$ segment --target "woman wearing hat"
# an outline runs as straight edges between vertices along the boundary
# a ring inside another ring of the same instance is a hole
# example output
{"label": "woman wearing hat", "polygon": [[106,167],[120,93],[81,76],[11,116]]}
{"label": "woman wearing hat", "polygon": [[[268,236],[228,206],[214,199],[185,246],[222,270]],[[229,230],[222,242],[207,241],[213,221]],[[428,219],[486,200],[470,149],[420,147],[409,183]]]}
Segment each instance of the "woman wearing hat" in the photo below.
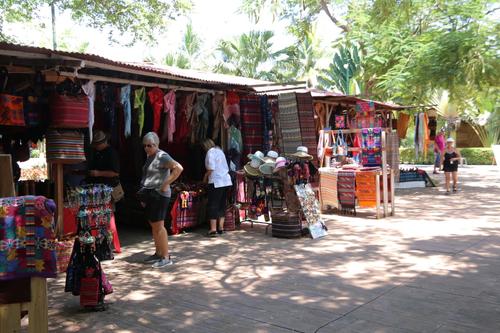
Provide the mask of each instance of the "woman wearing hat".
{"label": "woman wearing hat", "polygon": [[208,195],[207,214],[210,221],[210,229],[208,233],[208,237],[215,237],[217,233],[221,234],[224,233],[224,224],[228,191],[232,184],[231,177],[229,174],[229,169],[225,154],[220,147],[215,146],[215,143],[210,139],[206,139],[201,144],[206,152],[205,165],[207,171],[204,177],[204,181],[209,184]]}
{"label": "woman wearing hat", "polygon": [[442,164],[443,169],[445,173],[445,184],[446,194],[450,194],[450,180],[453,179],[453,192],[457,191],[458,174],[457,169],[458,171],[458,164],[461,159],[460,153],[454,146],[454,139],[450,137],[446,141],[446,147],[441,158]]}

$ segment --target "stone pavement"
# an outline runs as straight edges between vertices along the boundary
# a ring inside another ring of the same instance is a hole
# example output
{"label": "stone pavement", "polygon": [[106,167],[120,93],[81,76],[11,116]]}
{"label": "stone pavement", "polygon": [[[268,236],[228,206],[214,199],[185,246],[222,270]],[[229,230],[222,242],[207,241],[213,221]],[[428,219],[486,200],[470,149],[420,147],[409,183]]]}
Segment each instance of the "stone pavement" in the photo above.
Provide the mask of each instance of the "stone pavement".
{"label": "stone pavement", "polygon": [[500,332],[500,172],[492,167],[462,167],[460,171],[460,192],[446,197],[441,188],[432,188],[397,191],[396,217],[380,220],[374,219],[371,212],[361,212],[364,218],[326,215],[330,235],[320,240],[302,239],[290,240],[273,238],[264,234],[264,228],[244,225],[242,229],[215,239],[204,238],[199,232],[170,237],[171,249],[176,264],[170,268],[155,271],[140,262],[152,249],[148,228],[120,229],[124,252],[103,265],[116,291],[107,298],[109,309],[101,313],[88,312],[80,309],[77,298],[63,292],[64,277],[50,282],[49,318],[51,332],[62,332],[339,332]]}

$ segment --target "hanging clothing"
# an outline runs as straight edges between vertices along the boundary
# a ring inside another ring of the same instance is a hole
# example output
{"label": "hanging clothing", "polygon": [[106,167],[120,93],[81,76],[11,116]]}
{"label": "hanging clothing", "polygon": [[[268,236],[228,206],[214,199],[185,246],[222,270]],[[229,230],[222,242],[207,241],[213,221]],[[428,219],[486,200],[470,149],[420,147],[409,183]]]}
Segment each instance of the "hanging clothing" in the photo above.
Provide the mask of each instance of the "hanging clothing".
{"label": "hanging clothing", "polygon": [[164,98],[163,100],[164,94],[163,92],[160,88],[156,87],[151,90],[148,93],[149,100],[152,106],[153,110],[153,126],[152,131],[158,134],[159,132],[160,127],[161,113],[163,108]]}
{"label": "hanging clothing", "polygon": [[191,139],[191,143],[202,142],[207,136],[209,124],[209,112],[208,107],[210,99],[210,94],[199,94],[193,107],[192,118],[192,129],[196,129],[192,133]]}
{"label": "hanging clothing", "polygon": [[397,132],[400,140],[402,140],[406,138],[407,131],[409,124],[410,119],[410,115],[400,112],[398,117],[397,126]]}
{"label": "hanging clothing", "polygon": [[134,110],[137,110],[139,130],[139,135],[141,138],[144,124],[144,116],[145,94],[145,88],[143,87],[144,88],[139,88],[134,91],[135,96],[134,103]]}
{"label": "hanging clothing", "polygon": [[242,135],[239,129],[234,126],[231,126],[228,131],[229,133],[229,137],[228,148],[229,150],[233,149],[240,153],[243,151],[243,144]]}
{"label": "hanging clothing", "polygon": [[270,133],[272,130],[272,114],[267,94],[260,97],[260,104],[262,116],[263,124],[263,151],[266,152],[271,150],[271,137]]}
{"label": "hanging clothing", "polygon": [[124,121],[125,126],[124,133],[125,137],[130,137],[131,135],[131,104],[130,97],[131,89],[131,85],[126,85],[121,88],[120,99],[120,101],[123,107]]}
{"label": "hanging clothing", "polygon": [[173,141],[173,134],[176,132],[175,113],[176,95],[174,90],[172,90],[166,94],[165,93],[164,100],[164,112],[166,116],[162,133],[161,141],[167,140],[169,143]]}
{"label": "hanging clothing", "polygon": [[96,96],[95,81],[88,81],[86,84],[82,85],[82,89],[87,96],[89,101],[88,123],[89,133],[89,137],[92,138],[93,134],[92,130],[93,128],[95,115],[94,114],[94,104]]}
{"label": "hanging clothing", "polygon": [[186,142],[189,137],[190,129],[189,123],[188,112],[190,115],[192,108],[193,102],[196,95],[195,93],[191,93],[186,95],[184,94],[180,95],[178,103],[179,105],[178,112],[176,118],[176,134],[173,142]]}
{"label": "hanging clothing", "polygon": [[222,132],[224,129],[224,119],[223,115],[224,109],[224,94],[216,94],[212,100],[212,111],[214,120],[213,123],[212,140],[217,143],[220,137],[221,148],[224,150],[226,148],[221,144],[223,143],[222,138]]}

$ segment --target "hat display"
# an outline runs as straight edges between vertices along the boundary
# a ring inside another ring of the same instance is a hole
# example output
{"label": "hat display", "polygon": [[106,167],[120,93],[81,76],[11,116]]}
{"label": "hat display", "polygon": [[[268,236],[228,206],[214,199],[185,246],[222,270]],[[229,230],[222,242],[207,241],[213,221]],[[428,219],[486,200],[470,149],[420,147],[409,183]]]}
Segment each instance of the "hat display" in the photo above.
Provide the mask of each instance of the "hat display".
{"label": "hat display", "polygon": [[253,154],[248,154],[247,157],[251,160],[255,159],[259,159],[259,160],[263,161],[263,160],[265,157],[264,153],[260,152],[262,151],[257,151]]}
{"label": "hat display", "polygon": [[282,157],[279,157],[276,159],[275,168],[273,171],[274,173],[278,171],[280,169],[286,166],[287,161],[286,158]]}
{"label": "hat display", "polygon": [[257,158],[252,158],[248,164],[253,168],[258,169],[260,165],[262,165],[264,162],[261,160]]}
{"label": "hat display", "polygon": [[255,168],[250,165],[250,163],[248,163],[244,166],[244,170],[247,175],[257,177],[261,175],[261,174],[258,168]]}
{"label": "hat display", "polygon": [[309,155],[308,152],[308,148],[304,146],[298,146],[297,149],[296,153],[292,154],[291,156],[298,158],[301,158],[311,160],[313,159],[313,156]]}
{"label": "hat display", "polygon": [[275,167],[275,163],[264,163],[259,167],[259,171],[264,175],[272,175],[274,171]]}
{"label": "hat display", "polygon": [[99,144],[105,142],[107,138],[105,133],[103,131],[97,130],[93,133],[92,144]]}
{"label": "hat display", "polygon": [[272,150],[268,151],[268,152],[266,156],[273,159],[277,159],[279,156],[279,154],[275,151]]}

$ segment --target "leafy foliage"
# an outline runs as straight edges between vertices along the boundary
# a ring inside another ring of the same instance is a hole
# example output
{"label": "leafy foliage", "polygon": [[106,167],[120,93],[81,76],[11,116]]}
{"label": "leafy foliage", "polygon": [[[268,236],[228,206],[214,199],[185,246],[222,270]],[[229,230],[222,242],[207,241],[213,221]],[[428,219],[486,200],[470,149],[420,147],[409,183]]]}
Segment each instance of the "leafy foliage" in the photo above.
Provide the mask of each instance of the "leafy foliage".
{"label": "leafy foliage", "polygon": [[332,61],[327,69],[322,71],[322,76],[319,77],[319,81],[323,87],[330,89],[335,88],[347,95],[352,94],[359,94],[359,88],[356,90],[351,88],[351,84],[357,84],[354,79],[361,74],[362,68],[358,48],[355,44],[351,49],[341,46],[340,48],[334,56]]}
{"label": "leafy foliage", "polygon": [[191,8],[191,0],[175,0],[171,1],[155,0],[110,0],[106,1],[92,0],[2,0],[0,4],[0,13],[4,14],[4,19],[8,22],[28,21],[38,19],[42,8],[49,6],[53,2],[59,11],[69,11],[74,20],[101,30],[108,28],[112,29],[109,36],[110,40],[116,41],[116,37],[127,33],[131,43],[140,40],[152,42],[161,31],[166,28],[168,22],[185,13]]}
{"label": "leafy foliage", "polygon": [[167,65],[185,69],[186,68],[191,68],[195,67],[196,62],[200,56],[200,52],[202,43],[201,39],[194,31],[191,23],[189,23],[186,28],[183,38],[183,44],[179,52],[167,54],[163,62]]}

